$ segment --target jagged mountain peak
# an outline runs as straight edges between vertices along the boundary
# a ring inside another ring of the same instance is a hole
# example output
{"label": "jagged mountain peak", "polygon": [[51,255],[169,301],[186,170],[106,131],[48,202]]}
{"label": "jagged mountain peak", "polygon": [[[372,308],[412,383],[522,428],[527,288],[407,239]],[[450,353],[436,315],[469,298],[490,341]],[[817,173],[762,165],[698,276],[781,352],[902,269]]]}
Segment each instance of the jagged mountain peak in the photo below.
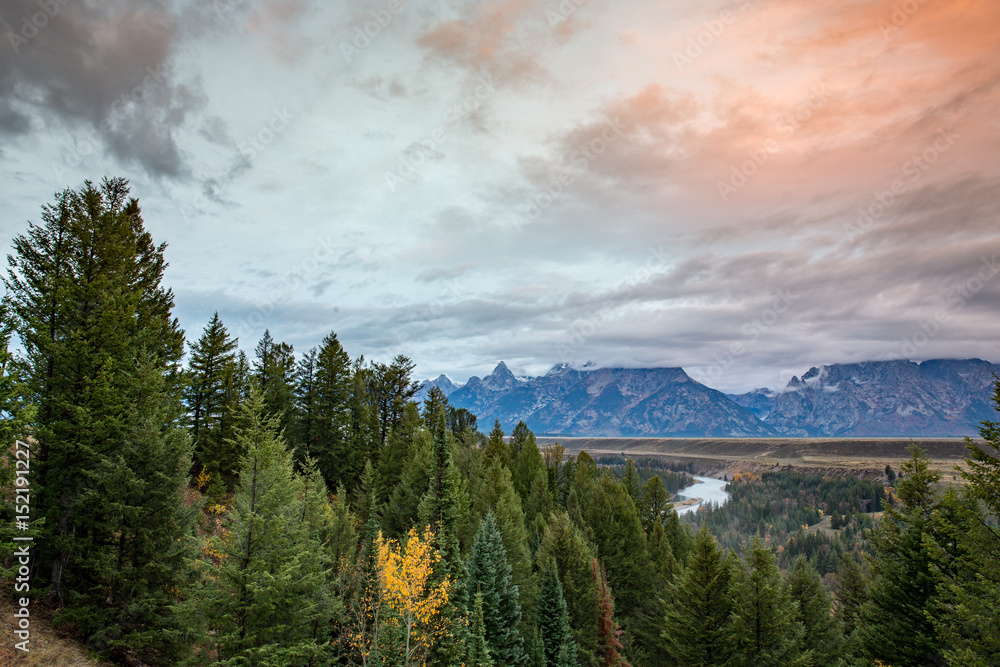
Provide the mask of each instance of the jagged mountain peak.
{"label": "jagged mountain peak", "polygon": [[978,359],[937,359],[919,363],[907,360],[889,360],[825,365],[811,368],[801,379],[793,377],[775,401],[766,422],[781,434],[793,436],[893,437],[951,437],[977,434],[980,421],[997,418],[989,402],[989,389],[993,381],[993,373],[1000,372],[1000,366]]}
{"label": "jagged mountain peak", "polygon": [[525,421],[537,434],[564,435],[647,436],[651,435],[724,436],[735,435],[755,436],[770,435],[767,427],[749,411],[731,402],[721,393],[692,380],[682,368],[574,368],[567,364],[557,365],[543,376],[519,380],[502,364],[482,380],[473,378],[462,388],[449,397],[453,405],[466,408],[478,415],[482,423],[489,423],[497,418],[508,432],[520,421]]}

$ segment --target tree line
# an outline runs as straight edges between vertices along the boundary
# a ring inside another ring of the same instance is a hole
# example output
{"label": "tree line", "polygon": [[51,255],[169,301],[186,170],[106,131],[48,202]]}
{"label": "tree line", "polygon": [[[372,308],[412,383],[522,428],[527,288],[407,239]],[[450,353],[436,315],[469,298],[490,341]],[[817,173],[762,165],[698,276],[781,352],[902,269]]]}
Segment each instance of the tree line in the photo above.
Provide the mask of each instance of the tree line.
{"label": "tree line", "polygon": [[[452,406],[437,388],[418,406],[411,359],[401,355],[386,363],[350,357],[333,331],[304,355],[264,332],[250,359],[215,314],[196,338],[188,340],[173,315],[174,295],[163,283],[165,245],[154,242],[123,178],[63,191],[12,245],[0,329],[0,437],[31,440],[32,604],[55,609],[54,621],[118,664],[265,665],[529,665],[533,667],[682,665],[995,664],[998,596],[998,471],[996,450],[971,444],[964,490],[943,492],[919,451],[903,467],[895,506],[871,530],[872,556],[846,558],[827,584],[806,557],[779,564],[773,518],[747,515],[739,551],[720,544],[705,525],[696,532],[672,510],[672,490],[646,467],[625,460],[618,474],[584,453],[571,457],[559,444],[541,448],[523,422],[507,435],[498,423],[482,434],[474,415]],[[3,542],[8,545],[14,512],[9,464],[3,470]],[[827,492],[809,502],[850,503],[851,494]],[[988,422],[982,434],[995,447],[1000,431]],[[15,335],[22,352],[9,351]]]}

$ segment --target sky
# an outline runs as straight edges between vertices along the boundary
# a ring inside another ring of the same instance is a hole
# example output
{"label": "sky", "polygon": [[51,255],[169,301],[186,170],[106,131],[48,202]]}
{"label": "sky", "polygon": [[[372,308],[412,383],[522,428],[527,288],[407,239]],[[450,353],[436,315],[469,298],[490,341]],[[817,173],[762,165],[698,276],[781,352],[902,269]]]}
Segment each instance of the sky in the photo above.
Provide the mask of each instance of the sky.
{"label": "sky", "polygon": [[168,243],[166,282],[176,293],[176,313],[192,341],[216,311],[250,354],[265,329],[303,353],[334,330],[350,355],[385,361],[406,353],[421,377],[483,375],[502,359],[518,375],[540,375],[556,364],[639,367],[683,366],[694,379],[728,392],[782,386],[814,365],[884,359],[981,358],[1000,363],[1000,4],[993,0],[754,0],[681,2],[658,0],[351,1],[289,0],[5,0],[0,10],[0,237],[5,251],[57,192],[108,176],[127,176],[154,239]]}

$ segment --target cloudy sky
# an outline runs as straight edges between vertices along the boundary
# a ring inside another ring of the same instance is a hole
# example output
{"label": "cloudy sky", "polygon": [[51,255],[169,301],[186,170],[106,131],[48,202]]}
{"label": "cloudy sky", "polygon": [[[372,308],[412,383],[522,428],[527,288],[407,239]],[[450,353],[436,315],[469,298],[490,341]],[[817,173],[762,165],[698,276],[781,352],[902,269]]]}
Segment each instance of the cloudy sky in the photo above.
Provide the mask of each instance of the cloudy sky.
{"label": "cloudy sky", "polygon": [[502,358],[518,374],[539,374],[557,363],[685,367],[693,377],[725,391],[782,385],[815,364],[894,358],[980,357],[1000,363],[1000,224],[1000,4],[993,0],[755,0],[717,1],[599,0],[400,1],[240,0],[6,0],[0,8],[0,231],[6,246],[59,190],[111,175],[128,176],[155,239],[168,242],[168,276],[188,338],[196,338],[215,309],[250,351],[265,329],[304,352],[334,329],[350,353],[384,361],[401,352],[415,359],[420,377],[484,375]]}

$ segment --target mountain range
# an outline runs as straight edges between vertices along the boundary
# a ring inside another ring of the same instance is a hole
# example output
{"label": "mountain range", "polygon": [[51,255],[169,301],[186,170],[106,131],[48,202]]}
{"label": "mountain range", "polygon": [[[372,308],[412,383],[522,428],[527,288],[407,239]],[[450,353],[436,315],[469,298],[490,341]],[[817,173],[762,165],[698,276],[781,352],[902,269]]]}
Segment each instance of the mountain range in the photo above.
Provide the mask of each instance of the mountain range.
{"label": "mountain range", "polygon": [[468,409],[479,417],[480,430],[488,430],[497,419],[508,433],[522,420],[538,435],[632,437],[950,437],[977,436],[980,421],[999,418],[990,401],[994,373],[1000,375],[1000,365],[977,359],[962,360],[878,361],[812,367],[800,377],[793,377],[781,392],[760,387],[744,394],[725,394],[692,379],[682,368],[622,368],[576,369],[566,365],[554,366],[545,376],[518,378],[501,361],[489,375],[457,385],[444,375],[426,382],[417,398],[423,398],[432,386],[441,388],[452,405]]}

